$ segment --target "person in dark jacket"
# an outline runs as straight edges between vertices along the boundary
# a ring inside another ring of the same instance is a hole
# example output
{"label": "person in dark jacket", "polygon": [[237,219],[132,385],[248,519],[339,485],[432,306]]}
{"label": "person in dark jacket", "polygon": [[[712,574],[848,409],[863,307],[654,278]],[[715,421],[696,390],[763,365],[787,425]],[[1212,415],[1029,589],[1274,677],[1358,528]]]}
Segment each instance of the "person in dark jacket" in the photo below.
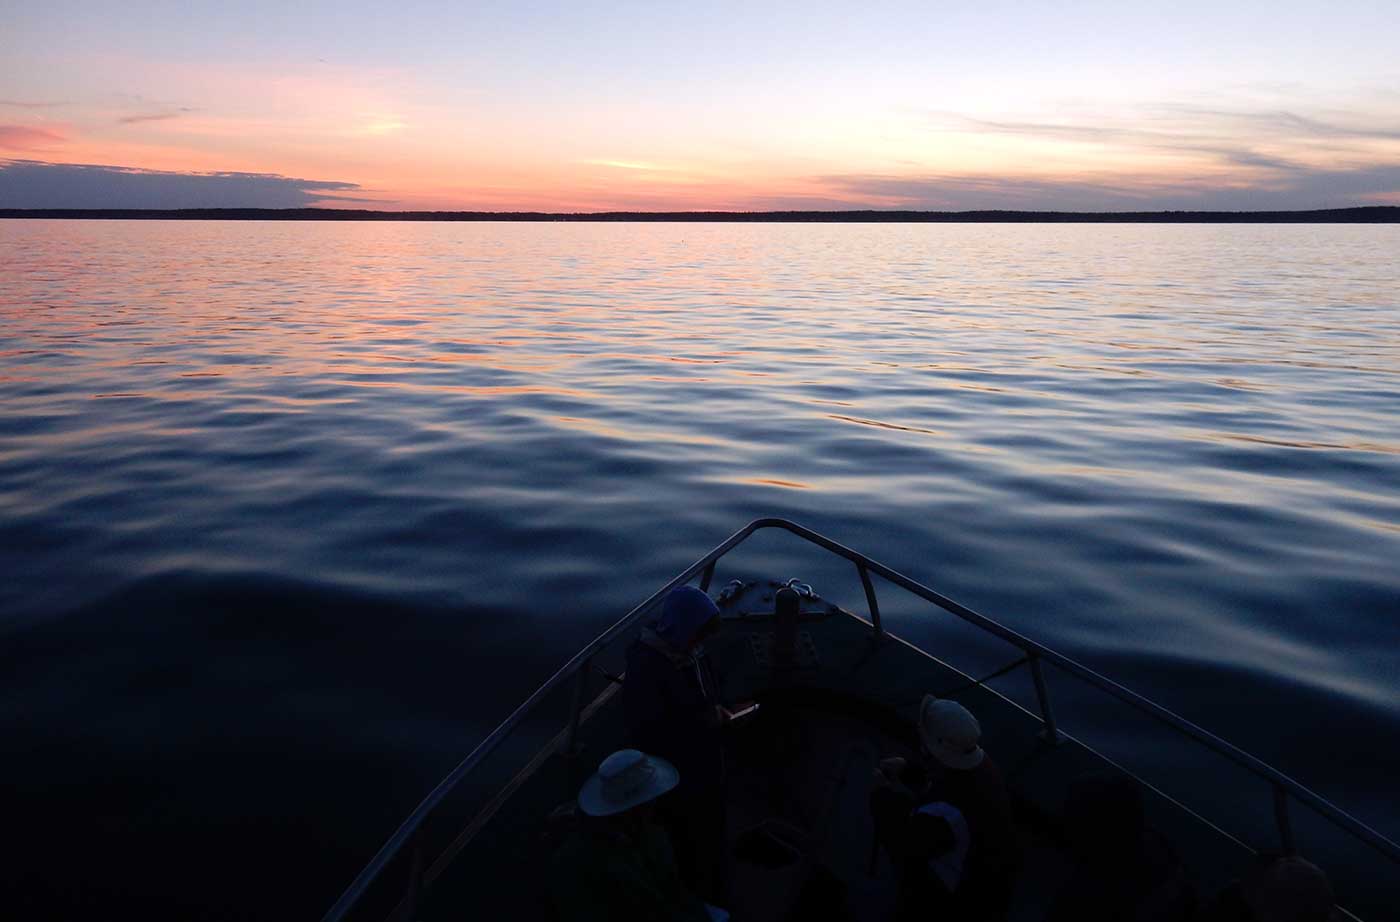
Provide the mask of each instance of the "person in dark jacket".
{"label": "person in dark jacket", "polygon": [[713,902],[723,901],[724,799],[724,759],[720,729],[728,714],[721,701],[719,677],[703,649],[703,640],[719,627],[719,610],[706,593],[694,587],[681,586],[668,595],[659,618],[643,628],[641,636],[627,651],[626,675],[622,691],[623,707],[631,745],[669,760],[680,771],[681,784],[658,805],[659,817],[671,829],[682,875],[698,893]]}
{"label": "person in dark jacket", "polygon": [[635,750],[623,750],[610,755],[579,792],[578,807],[583,816],[577,828],[555,854],[548,884],[557,917],[565,922],[704,922],[728,918],[726,913],[706,904],[684,884],[675,865],[671,844],[665,832],[652,821],[656,799],[677,785],[678,771],[664,760]]}
{"label": "person in dark jacket", "polygon": [[877,838],[892,859],[898,880],[898,894],[894,918],[896,922],[963,917],[961,885],[970,843],[969,826],[960,810],[945,802],[931,802],[906,813],[907,801],[881,795],[888,789],[878,788],[871,801]]}
{"label": "person in dark jacket", "polygon": [[1247,873],[1224,888],[1209,901],[1197,918],[1198,922],[1334,922],[1340,918],[1335,906],[1333,890],[1325,873],[1315,865],[1301,857],[1260,854]]}
{"label": "person in dark jacket", "polygon": [[965,819],[970,839],[957,899],[962,917],[977,920],[1004,919],[1021,857],[1019,837],[1013,823],[1009,798],[1001,771],[980,745],[980,726],[974,716],[958,703],[926,695],[922,701],[917,725],[924,758],[915,764],[898,757],[882,760],[876,774],[870,804],[876,820],[903,812],[906,816],[918,805],[941,801],[956,808]]}
{"label": "person in dark jacket", "polygon": [[1194,916],[1197,900],[1182,863],[1166,838],[1147,825],[1143,792],[1136,780],[1117,773],[1092,773],[1072,782],[1064,810],[1064,825],[1074,859],[1073,870],[1050,907],[1046,922],[1188,922]]}

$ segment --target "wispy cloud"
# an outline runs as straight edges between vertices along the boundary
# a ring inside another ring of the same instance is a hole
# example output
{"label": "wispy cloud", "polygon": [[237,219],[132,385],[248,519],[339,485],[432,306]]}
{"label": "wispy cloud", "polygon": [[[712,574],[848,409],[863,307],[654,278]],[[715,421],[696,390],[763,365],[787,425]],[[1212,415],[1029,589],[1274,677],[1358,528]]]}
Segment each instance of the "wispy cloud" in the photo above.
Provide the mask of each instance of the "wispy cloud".
{"label": "wispy cloud", "polygon": [[125,116],[117,119],[118,124],[135,124],[170,120],[179,118],[188,113],[197,111],[189,107],[181,107],[177,109],[148,113],[142,113]]}
{"label": "wispy cloud", "polygon": [[1340,112],[1329,118],[1301,114],[1286,108],[1264,109],[1213,107],[1176,103],[1162,103],[1115,113],[1067,112],[1062,120],[987,119],[948,111],[928,112],[928,123],[934,131],[1016,136],[1023,138],[1174,152],[1213,153],[1236,165],[1263,165],[1252,151],[1259,146],[1286,147],[1308,142],[1400,142],[1400,112]]}
{"label": "wispy cloud", "polygon": [[153,122],[174,119],[179,117],[179,113],[169,112],[164,113],[140,114],[122,117],[116,120],[121,124],[135,124],[147,122]]}
{"label": "wispy cloud", "polygon": [[222,172],[203,173],[159,171],[115,166],[62,164],[31,160],[0,160],[0,208],[76,208],[80,209],[129,208],[142,209],[221,207],[289,208],[323,204],[371,202],[375,200],[346,194],[361,190],[358,184],[344,181],[312,180],[262,173]]}
{"label": "wispy cloud", "polygon": [[68,139],[58,132],[48,129],[16,125],[0,125],[0,148],[19,151],[35,151],[51,149],[53,145],[61,144]]}
{"label": "wispy cloud", "polygon": [[1083,124],[1067,122],[1022,121],[1012,120],[992,120],[950,113],[937,113],[935,126],[942,130],[1014,135],[1087,142],[1104,142],[1138,139],[1149,133],[1134,129],[1123,129],[1104,124]]}
{"label": "wispy cloud", "polygon": [[22,100],[0,99],[0,106],[8,106],[29,109],[39,109],[52,108],[65,105],[65,103],[57,101],[30,101]]}
{"label": "wispy cloud", "polygon": [[650,172],[669,172],[674,169],[651,162],[606,159],[589,159],[581,161],[584,165],[599,166],[620,170]]}
{"label": "wispy cloud", "polygon": [[1130,209],[1134,208],[1235,209],[1314,208],[1393,200],[1400,189],[1400,111],[1392,102],[1372,98],[1352,109],[1217,104],[1207,105],[1171,101],[1107,111],[1089,111],[1069,104],[1056,109],[1051,118],[991,118],[946,111],[925,113],[932,131],[1036,144],[1046,163],[1029,162],[1011,176],[959,175],[930,168],[905,175],[854,172],[822,178],[831,188],[893,207]]}
{"label": "wispy cloud", "polygon": [[1400,164],[1341,169],[1324,169],[1293,164],[1271,167],[1275,172],[1264,180],[1250,184],[1207,178],[1150,176],[1094,176],[1064,179],[930,174],[910,176],[870,174],[840,174],[817,177],[817,184],[850,207],[949,210],[998,210],[1134,211],[1145,210],[1284,210],[1335,207],[1393,201],[1400,193]]}
{"label": "wispy cloud", "polygon": [[369,120],[346,132],[352,136],[369,137],[380,137],[394,134],[401,131],[407,127],[406,123],[399,119],[391,117],[385,117]]}
{"label": "wispy cloud", "polygon": [[[1363,123],[1357,114],[1341,114],[1340,119],[1326,120],[1283,109],[1255,111],[1176,104],[1166,104],[1156,108],[1161,113],[1200,120],[1204,125],[1241,129],[1279,139],[1313,138],[1322,139],[1400,140],[1400,128],[1394,127],[1395,121]],[[1353,121],[1349,124],[1345,121],[1349,118]]]}

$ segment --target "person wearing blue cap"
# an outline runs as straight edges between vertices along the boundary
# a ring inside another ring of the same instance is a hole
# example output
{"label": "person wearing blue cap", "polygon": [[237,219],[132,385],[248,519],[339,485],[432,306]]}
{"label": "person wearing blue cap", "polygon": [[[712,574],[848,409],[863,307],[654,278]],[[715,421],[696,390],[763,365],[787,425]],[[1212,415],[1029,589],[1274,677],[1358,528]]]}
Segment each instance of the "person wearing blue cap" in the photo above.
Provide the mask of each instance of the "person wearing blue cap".
{"label": "person wearing blue cap", "polygon": [[720,627],[719,609],[706,593],[692,586],[682,586],[669,593],[659,617],[643,628],[640,638],[629,648],[622,697],[630,745],[668,760],[679,770],[680,785],[658,803],[658,812],[675,839],[677,863],[691,888],[713,903],[723,901],[721,859],[724,839],[724,761],[720,728],[730,715],[722,703],[719,677],[704,650],[703,641]]}

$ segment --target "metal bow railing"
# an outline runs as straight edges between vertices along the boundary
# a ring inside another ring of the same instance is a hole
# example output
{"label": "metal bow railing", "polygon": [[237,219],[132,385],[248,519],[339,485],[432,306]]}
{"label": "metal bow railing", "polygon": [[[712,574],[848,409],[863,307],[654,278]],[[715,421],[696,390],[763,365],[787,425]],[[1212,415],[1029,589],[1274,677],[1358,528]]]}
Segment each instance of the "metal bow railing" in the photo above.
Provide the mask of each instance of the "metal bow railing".
{"label": "metal bow railing", "polygon": [[419,831],[447,796],[520,725],[542,700],[573,678],[576,683],[570,718],[563,732],[563,745],[569,748],[578,729],[593,658],[634,625],[671,591],[699,576],[701,590],[708,590],[717,562],[759,530],[782,529],[854,564],[862,584],[875,637],[884,634],[872,573],[1021,650],[1032,676],[1045,738],[1053,743],[1060,738],[1043,672],[1047,663],[1148,715],[1269,783],[1272,789],[1275,821],[1283,852],[1293,854],[1296,848],[1289,808],[1292,800],[1304,805],[1400,867],[1400,846],[1285,774],[1230,743],[1122,685],[856,551],[806,527],[782,518],[755,519],[685,569],[583,648],[514,711],[423,799],[323,917],[323,922],[343,921],[393,860],[406,851],[410,856],[410,870],[404,896],[396,910],[408,919],[422,894],[424,861],[418,846]]}

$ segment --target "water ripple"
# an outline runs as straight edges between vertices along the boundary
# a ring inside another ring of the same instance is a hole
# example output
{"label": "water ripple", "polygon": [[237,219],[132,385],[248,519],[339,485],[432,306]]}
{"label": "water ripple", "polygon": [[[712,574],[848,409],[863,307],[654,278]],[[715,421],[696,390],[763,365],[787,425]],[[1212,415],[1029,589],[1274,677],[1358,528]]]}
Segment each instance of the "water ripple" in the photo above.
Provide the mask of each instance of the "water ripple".
{"label": "water ripple", "polygon": [[[71,862],[113,906],[176,839],[193,855],[242,842],[240,875],[283,893],[299,915],[316,915],[426,786],[584,640],[747,519],[774,513],[809,523],[1148,693],[1271,760],[1394,836],[1400,829],[1392,782],[1400,760],[1400,481],[1400,309],[1394,286],[1400,228],[1252,226],[899,226],[132,223],[0,222],[0,649],[6,667],[0,725],[11,786],[29,802],[11,823],[70,808],[73,828],[104,815]],[[188,861],[142,898],[195,914],[230,883],[216,863]],[[846,569],[765,545],[748,560],[806,578],[854,606],[863,596]],[[938,643],[946,626],[890,598],[887,618],[905,634]],[[223,781],[219,799],[185,777],[184,765]],[[1258,717],[1260,701],[1286,710],[1291,732]],[[304,855],[326,854],[307,880]],[[1315,731],[1329,747],[1298,745]]]}

